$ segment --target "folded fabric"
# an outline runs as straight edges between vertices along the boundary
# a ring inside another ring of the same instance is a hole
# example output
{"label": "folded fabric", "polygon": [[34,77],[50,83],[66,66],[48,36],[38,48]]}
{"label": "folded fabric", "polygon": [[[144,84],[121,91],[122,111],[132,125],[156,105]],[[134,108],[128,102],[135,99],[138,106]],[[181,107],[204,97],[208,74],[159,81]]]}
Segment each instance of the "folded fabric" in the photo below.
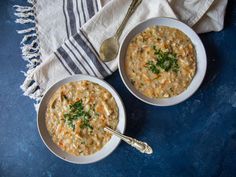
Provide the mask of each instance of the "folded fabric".
{"label": "folded fabric", "polygon": [[[82,73],[91,75],[102,78],[112,74],[117,68],[117,59],[107,63],[101,62],[98,58],[98,54],[99,48],[103,40],[113,35],[123,19],[132,0],[115,0],[109,1],[97,14],[96,12],[103,3],[97,3],[92,0],[63,0],[63,2],[57,1],[55,10],[63,9],[63,15],[54,16],[55,20],[50,16],[51,21],[46,24],[51,28],[45,27],[44,32],[53,35],[53,28],[58,26],[53,25],[59,18],[65,23],[57,27],[65,31],[55,33],[58,38],[51,41],[52,48],[49,42],[42,43],[39,38],[40,45],[47,46],[47,49],[41,50],[41,63],[30,71],[27,75],[26,81],[23,83],[22,87],[26,95],[39,100],[47,88],[48,88],[57,81],[69,75]],[[129,30],[133,28],[138,23],[149,18],[162,16],[167,17],[177,18],[191,26],[198,32],[218,31],[223,28],[224,11],[227,1],[215,0],[204,0],[200,1],[196,0],[189,1],[179,0],[143,0],[143,1],[129,20],[120,39],[121,42]],[[42,30],[38,29],[38,33],[41,34]],[[49,10],[52,10],[51,6],[49,5]],[[65,41],[66,36],[70,38]],[[62,39],[59,34],[65,37]],[[36,17],[40,20],[40,15]],[[46,4],[49,1],[44,0]],[[51,39],[54,38],[47,36]],[[64,41],[61,46],[62,41]]]}

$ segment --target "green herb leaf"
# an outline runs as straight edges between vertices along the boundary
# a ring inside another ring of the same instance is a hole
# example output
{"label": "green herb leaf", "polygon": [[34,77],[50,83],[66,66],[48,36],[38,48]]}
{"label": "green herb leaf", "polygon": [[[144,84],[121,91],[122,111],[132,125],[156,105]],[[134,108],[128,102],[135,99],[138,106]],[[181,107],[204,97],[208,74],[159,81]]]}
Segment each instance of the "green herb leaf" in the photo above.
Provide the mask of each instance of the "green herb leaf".
{"label": "green herb leaf", "polygon": [[176,55],[173,54],[168,52],[163,52],[160,50],[156,52],[155,51],[158,60],[157,61],[157,65],[166,71],[169,71],[171,69],[172,71],[175,67],[176,70],[178,67],[177,58],[176,60]]}
{"label": "green herb leaf", "polygon": [[160,72],[160,71],[154,63],[153,61],[148,61],[145,66],[147,68],[152,72],[155,74],[159,74]]}
{"label": "green herb leaf", "polygon": [[69,112],[64,114],[64,119],[67,125],[73,129],[73,131],[75,130],[75,126],[74,121],[81,119],[82,121],[81,128],[88,128],[93,129],[93,127],[89,124],[89,120],[91,117],[89,113],[84,111],[84,107],[82,101],[83,100],[81,100],[74,103],[69,106]]}

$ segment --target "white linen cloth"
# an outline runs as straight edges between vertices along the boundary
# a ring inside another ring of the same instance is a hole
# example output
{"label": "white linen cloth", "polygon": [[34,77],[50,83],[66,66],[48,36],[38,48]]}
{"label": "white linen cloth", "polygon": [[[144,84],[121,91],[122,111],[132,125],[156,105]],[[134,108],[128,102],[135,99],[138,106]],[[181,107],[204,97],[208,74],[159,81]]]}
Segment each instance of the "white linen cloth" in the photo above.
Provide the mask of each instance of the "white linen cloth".
{"label": "white linen cloth", "polygon": [[[37,1],[27,0],[34,5],[32,10],[27,11],[27,7],[16,6],[17,14],[21,18],[17,21],[20,23],[25,23],[27,19],[27,13],[33,11],[36,27],[32,27],[32,31],[35,31],[35,44],[39,48],[30,57],[27,48],[36,47],[32,43],[27,46],[27,43],[23,47],[23,55],[30,63],[29,70],[26,74],[26,79],[22,86],[24,94],[39,101],[48,88],[57,81],[69,75],[82,73],[96,76],[102,78],[112,74],[117,68],[117,59],[111,62],[103,63],[98,59],[97,53],[103,40],[113,35],[123,19],[129,7],[131,0],[102,0],[102,2],[95,0],[43,0]],[[196,32],[201,33],[212,31],[219,31],[223,29],[225,8],[227,4],[227,0],[143,0],[143,1],[129,20],[121,36],[120,41],[122,41],[124,37],[137,23],[153,17],[169,17],[176,18],[184,22],[193,28]],[[20,33],[31,32],[31,30],[19,31]]]}

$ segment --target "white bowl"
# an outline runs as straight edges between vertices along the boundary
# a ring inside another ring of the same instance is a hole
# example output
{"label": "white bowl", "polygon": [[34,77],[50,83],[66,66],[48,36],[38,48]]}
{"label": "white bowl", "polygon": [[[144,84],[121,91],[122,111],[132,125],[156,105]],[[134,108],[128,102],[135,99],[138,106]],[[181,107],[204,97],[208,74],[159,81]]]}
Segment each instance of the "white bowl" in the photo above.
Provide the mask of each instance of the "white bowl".
{"label": "white bowl", "polygon": [[[203,44],[198,36],[190,27],[183,23],[177,20],[170,18],[165,18],[155,17],[157,18],[152,18],[145,21],[139,24],[135,27],[127,34],[122,43],[119,54],[119,69],[120,75],[124,83],[130,92],[136,97],[142,101],[149,104],[157,106],[169,106],[177,104],[187,99],[196,92],[196,91],[200,86],[204,78],[206,72],[207,64],[206,53]],[[176,96],[168,98],[155,99],[149,98],[145,96],[135,89],[131,83],[126,75],[125,71],[124,62],[126,54],[127,49],[130,42],[135,36],[143,31],[147,28],[152,26],[166,26],[176,28],[180,30],[186,34],[191,40],[195,47],[196,52],[197,66],[196,74],[187,89],[180,94]]]}
{"label": "white bowl", "polygon": [[51,97],[54,93],[60,86],[65,84],[69,82],[80,81],[85,80],[93,82],[99,84],[110,92],[114,98],[117,104],[119,111],[119,122],[117,128],[119,132],[124,133],[125,129],[126,121],[126,116],[124,106],[117,92],[106,82],[97,78],[91,76],[85,75],[74,75],[60,81],[55,84],[47,91],[40,104],[38,111],[38,118],[37,122],[38,128],[39,133],[44,143],[50,151],[58,157],[64,160],[72,163],[81,164],[86,164],[95,162],[100,160],[104,158],[113,152],[118,145],[120,141],[120,139],[114,136],[111,137],[111,138],[103,148],[99,151],[91,155],[85,156],[75,156],[63,151],[53,142],[51,137],[46,127],[45,118],[45,114],[47,106],[48,103]]}

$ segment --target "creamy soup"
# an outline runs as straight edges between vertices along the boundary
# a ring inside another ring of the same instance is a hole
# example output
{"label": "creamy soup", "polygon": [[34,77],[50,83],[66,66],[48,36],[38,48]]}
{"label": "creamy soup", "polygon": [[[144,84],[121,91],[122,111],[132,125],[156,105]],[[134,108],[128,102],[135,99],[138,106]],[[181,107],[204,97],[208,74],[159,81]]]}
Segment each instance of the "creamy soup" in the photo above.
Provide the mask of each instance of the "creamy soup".
{"label": "creamy soup", "polygon": [[137,35],[133,38],[128,46],[125,61],[125,70],[128,77],[135,88],[144,95],[150,98],[166,98],[178,95],[182,92],[188,87],[192,80],[195,74],[196,70],[196,54],[195,49],[191,41],[184,33],[177,29],[164,26],[154,26],[148,28],[144,31]]}
{"label": "creamy soup", "polygon": [[61,149],[71,154],[78,156],[85,155],[89,155],[94,153],[100,150],[111,138],[111,134],[104,131],[104,127],[108,126],[113,129],[116,129],[118,122],[118,108],[114,98],[106,89],[99,85],[88,81],[81,81],[79,82],[74,82],[68,83],[60,87],[54,94],[50,100],[47,107],[46,116],[46,125],[54,143],[58,145]]}

